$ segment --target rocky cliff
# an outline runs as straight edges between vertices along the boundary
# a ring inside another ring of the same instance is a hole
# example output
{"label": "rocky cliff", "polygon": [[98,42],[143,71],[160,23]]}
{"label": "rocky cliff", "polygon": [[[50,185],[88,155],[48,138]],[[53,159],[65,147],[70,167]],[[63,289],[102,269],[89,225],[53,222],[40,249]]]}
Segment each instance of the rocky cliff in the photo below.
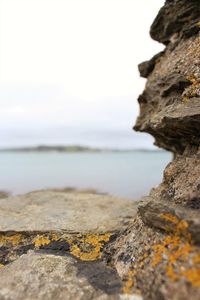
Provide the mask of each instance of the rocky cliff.
{"label": "rocky cliff", "polygon": [[150,133],[155,139],[156,145],[174,153],[174,160],[165,168],[163,181],[159,187],[153,189],[148,197],[142,201],[136,219],[109,249],[110,253],[114,253],[114,263],[119,273],[127,281],[126,290],[138,292],[143,294],[144,299],[200,299],[200,166],[200,33],[200,0],[167,0],[159,12],[151,27],[150,32],[151,37],[166,46],[163,52],[156,55],[151,59],[138,65],[141,76],[147,78],[145,89],[138,99],[140,106],[140,114],[134,127],[135,130]]}
{"label": "rocky cliff", "polygon": [[90,299],[109,300],[200,300],[200,125],[200,0],[167,0],[151,27],[150,33],[152,38],[165,45],[164,51],[156,55],[150,60],[139,64],[140,75],[147,78],[145,90],[139,97],[140,113],[134,130],[147,132],[154,136],[156,145],[174,153],[174,160],[165,168],[163,181],[157,188],[153,188],[149,196],[141,200],[138,210],[133,202],[108,196],[57,190],[35,192],[20,196],[6,198],[5,192],[0,197],[0,230],[0,300],[37,300],[69,299],[86,300]]}

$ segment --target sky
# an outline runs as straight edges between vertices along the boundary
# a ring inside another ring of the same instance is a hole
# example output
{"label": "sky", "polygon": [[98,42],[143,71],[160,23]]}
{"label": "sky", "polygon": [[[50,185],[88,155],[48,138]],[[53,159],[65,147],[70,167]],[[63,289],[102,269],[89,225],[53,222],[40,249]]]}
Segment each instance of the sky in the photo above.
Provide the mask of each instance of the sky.
{"label": "sky", "polygon": [[69,0],[0,0],[0,147],[25,146],[43,144],[75,144],[109,148],[151,148],[154,140],[148,135],[140,133],[135,133],[132,129],[139,111],[137,98],[144,88],[145,80],[139,77],[137,66],[140,62],[150,59],[153,55],[162,50],[163,46],[149,38],[149,28],[164,0]]}

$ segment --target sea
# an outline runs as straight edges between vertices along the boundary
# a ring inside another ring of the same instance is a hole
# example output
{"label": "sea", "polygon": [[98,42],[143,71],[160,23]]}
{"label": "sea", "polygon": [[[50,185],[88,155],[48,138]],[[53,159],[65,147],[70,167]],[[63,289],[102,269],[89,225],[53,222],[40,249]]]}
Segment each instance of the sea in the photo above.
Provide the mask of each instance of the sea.
{"label": "sea", "polygon": [[88,152],[0,152],[0,191],[6,191],[14,195],[20,194],[36,190],[55,188],[95,189],[98,192],[135,200],[148,194],[151,188],[156,186],[162,181],[163,171],[166,165],[171,161],[172,157],[171,153],[163,151],[141,151],[116,151]]}

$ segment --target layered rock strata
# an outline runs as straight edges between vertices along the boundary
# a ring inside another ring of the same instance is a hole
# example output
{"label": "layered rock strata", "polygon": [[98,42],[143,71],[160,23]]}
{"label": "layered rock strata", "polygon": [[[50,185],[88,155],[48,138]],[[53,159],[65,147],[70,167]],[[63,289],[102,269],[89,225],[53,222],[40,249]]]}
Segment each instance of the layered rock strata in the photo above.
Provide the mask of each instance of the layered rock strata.
{"label": "layered rock strata", "polygon": [[147,78],[144,92],[139,96],[140,114],[134,128],[138,131],[150,133],[155,139],[156,145],[170,151],[174,154],[174,160],[165,168],[163,181],[159,187],[152,189],[150,196],[142,200],[137,217],[129,227],[108,250],[111,254],[115,253],[113,262],[121,276],[128,281],[126,289],[130,291],[137,291],[143,295],[144,299],[181,299],[200,299],[200,32],[200,0],[167,0],[153,23],[150,32],[152,38],[166,46],[163,52],[155,56],[150,60],[139,65],[140,75]]}

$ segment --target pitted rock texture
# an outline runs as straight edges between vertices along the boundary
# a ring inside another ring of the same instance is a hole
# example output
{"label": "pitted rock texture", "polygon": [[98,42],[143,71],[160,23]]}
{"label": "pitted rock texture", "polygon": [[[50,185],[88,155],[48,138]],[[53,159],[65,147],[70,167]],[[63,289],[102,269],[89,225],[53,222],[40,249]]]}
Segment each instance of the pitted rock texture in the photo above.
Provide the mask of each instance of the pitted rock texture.
{"label": "pitted rock texture", "polygon": [[150,133],[155,139],[155,145],[170,151],[174,154],[174,160],[165,168],[163,182],[157,187],[152,189],[150,195],[141,201],[136,219],[119,235],[117,240],[107,246],[107,251],[113,258],[113,263],[121,276],[127,283],[125,291],[140,291],[145,300],[186,300],[191,299],[196,300],[200,299],[200,31],[200,0],[166,0],[151,27],[150,33],[152,38],[166,45],[164,51],[156,55],[151,59],[139,65],[140,76],[147,78],[145,89],[138,99],[140,107],[140,113],[135,126],[135,130]]}

